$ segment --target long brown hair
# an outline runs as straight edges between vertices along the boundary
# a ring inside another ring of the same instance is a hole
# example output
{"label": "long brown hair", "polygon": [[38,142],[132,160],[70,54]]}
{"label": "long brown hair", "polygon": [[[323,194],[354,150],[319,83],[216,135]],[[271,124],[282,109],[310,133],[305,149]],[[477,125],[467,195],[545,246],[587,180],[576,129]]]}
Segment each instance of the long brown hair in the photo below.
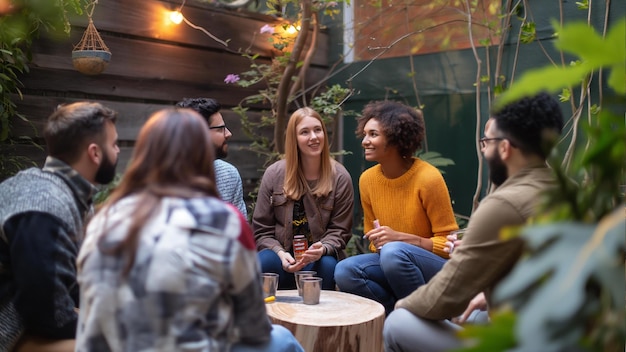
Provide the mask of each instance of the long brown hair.
{"label": "long brown hair", "polygon": [[[131,212],[132,221],[125,239],[116,246],[110,247],[99,246],[103,252],[111,254],[120,254],[126,257],[123,275],[127,275],[133,265],[138,244],[138,239],[141,229],[159,207],[161,198],[169,196],[184,198],[191,198],[201,196],[219,196],[216,189],[213,162],[213,148],[205,121],[198,113],[190,109],[178,108],[170,108],[155,112],[140,130],[130,164],[120,183],[105,203],[105,211],[111,210],[111,205],[130,195],[138,195],[137,207]],[[108,229],[104,229],[101,240],[105,238]]]}
{"label": "long brown hair", "polygon": [[300,154],[297,141],[297,125],[306,117],[312,117],[320,121],[325,136],[320,161],[320,177],[315,187],[310,192],[317,197],[326,196],[332,191],[333,185],[333,177],[334,173],[333,166],[334,161],[331,157],[326,126],[320,115],[314,110],[308,107],[304,107],[295,111],[291,116],[288,122],[286,130],[285,152],[286,168],[284,184],[283,188],[286,196],[291,199],[296,200],[300,199],[309,189],[309,187],[302,168]]}

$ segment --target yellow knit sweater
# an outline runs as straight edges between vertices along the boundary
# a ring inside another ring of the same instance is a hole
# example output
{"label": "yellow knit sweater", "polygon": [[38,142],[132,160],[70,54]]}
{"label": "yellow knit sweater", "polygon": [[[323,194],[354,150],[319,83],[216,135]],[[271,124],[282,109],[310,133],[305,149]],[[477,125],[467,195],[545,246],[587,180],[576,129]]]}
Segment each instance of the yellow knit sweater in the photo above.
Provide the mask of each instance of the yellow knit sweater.
{"label": "yellow knit sweater", "polygon": [[[450,231],[458,229],[455,219],[448,190],[445,181],[437,168],[415,157],[411,168],[403,175],[393,180],[385,177],[379,164],[364,171],[359,180],[360,195],[364,216],[364,234],[373,229],[373,220],[378,219],[381,226],[389,226],[394,230],[433,239],[433,253],[445,258],[449,257],[443,250],[446,237]],[[369,250],[376,251],[372,244]]]}

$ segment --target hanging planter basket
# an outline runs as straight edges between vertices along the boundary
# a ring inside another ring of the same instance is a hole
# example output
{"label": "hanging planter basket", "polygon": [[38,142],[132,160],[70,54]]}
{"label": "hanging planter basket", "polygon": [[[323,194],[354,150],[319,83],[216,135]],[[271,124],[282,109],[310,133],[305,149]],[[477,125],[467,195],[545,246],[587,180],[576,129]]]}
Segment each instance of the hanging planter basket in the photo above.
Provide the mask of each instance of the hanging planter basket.
{"label": "hanging planter basket", "polygon": [[72,52],[72,60],[74,68],[85,75],[97,75],[103,72],[108,65],[112,55],[110,51],[100,36],[90,16],[89,23],[81,40],[74,48]]}

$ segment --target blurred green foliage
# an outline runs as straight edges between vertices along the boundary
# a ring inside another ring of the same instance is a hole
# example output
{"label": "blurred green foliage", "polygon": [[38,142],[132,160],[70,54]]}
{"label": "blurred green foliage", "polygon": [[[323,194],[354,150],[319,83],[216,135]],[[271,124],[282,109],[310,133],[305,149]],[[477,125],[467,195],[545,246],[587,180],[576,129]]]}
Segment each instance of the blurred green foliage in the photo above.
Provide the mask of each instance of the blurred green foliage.
{"label": "blurred green foliage", "polygon": [[496,109],[521,98],[542,91],[556,93],[587,81],[589,76],[595,71],[601,69],[609,72],[608,86],[621,95],[626,94],[626,45],[626,19],[622,19],[611,27],[604,38],[590,26],[585,23],[575,23],[567,24],[560,28],[556,23],[552,24],[557,30],[556,48],[576,56],[580,59],[572,62],[568,67],[548,66],[532,70],[523,75],[520,80],[514,84],[496,100],[495,105]]}
{"label": "blurred green foliage", "polygon": [[519,235],[527,242],[527,251],[513,270],[497,287],[493,298],[500,308],[493,311],[492,324],[486,327],[466,330],[463,334],[470,346],[462,351],[611,351],[624,351],[626,338],[625,285],[626,237],[624,232],[626,225],[624,198],[626,147],[626,131],[623,108],[626,95],[625,47],[626,39],[626,17],[610,28],[604,39],[585,23],[574,23],[558,28],[557,48],[577,56],[579,60],[565,68],[553,66],[531,70],[498,98],[497,106],[546,90],[553,93],[570,90],[571,85],[590,82],[594,73],[601,69],[611,71],[607,83],[618,104],[589,105],[591,118],[581,123],[586,141],[575,146],[571,163],[563,165],[563,156],[555,150],[548,160],[556,176],[558,187],[544,194],[538,215],[531,224],[518,231],[507,231],[508,236]]}
{"label": "blurred green foliage", "polygon": [[12,0],[12,6],[7,13],[0,14],[0,181],[28,166],[35,165],[32,161],[25,157],[16,155],[15,150],[19,145],[28,145],[40,148],[35,141],[26,136],[17,136],[12,133],[12,124],[15,118],[20,119],[28,124],[28,118],[17,111],[15,99],[22,99],[21,89],[22,85],[18,77],[29,72],[28,64],[31,59],[29,51],[33,40],[38,36],[42,29],[53,35],[69,35],[70,25],[68,18],[68,10],[81,15],[83,6],[87,4],[87,0]]}

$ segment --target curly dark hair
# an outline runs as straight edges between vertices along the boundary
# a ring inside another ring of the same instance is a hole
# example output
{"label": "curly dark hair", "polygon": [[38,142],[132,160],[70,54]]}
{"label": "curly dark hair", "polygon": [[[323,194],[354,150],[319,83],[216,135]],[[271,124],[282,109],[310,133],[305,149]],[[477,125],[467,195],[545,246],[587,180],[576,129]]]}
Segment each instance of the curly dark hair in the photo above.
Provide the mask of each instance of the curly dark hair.
{"label": "curly dark hair", "polygon": [[560,135],[564,125],[562,112],[559,105],[558,101],[546,93],[542,92],[532,97],[527,97],[510,104],[497,111],[492,114],[492,118],[495,120],[497,129],[503,133],[506,138],[511,141],[513,146],[518,148],[525,154],[534,154],[545,158],[556,142],[556,138]]}
{"label": "curly dark hair", "polygon": [[396,146],[399,152],[402,157],[410,157],[421,147],[425,134],[425,122],[421,111],[398,102],[390,101],[375,101],[367,104],[364,108],[361,115],[357,120],[357,124],[356,133],[359,138],[363,138],[365,124],[372,118],[376,119],[380,125],[389,145]]}
{"label": "curly dark hair", "polygon": [[221,110],[221,104],[214,99],[210,98],[185,98],[176,104],[177,107],[193,109],[201,115],[209,125],[211,124],[210,117]]}

